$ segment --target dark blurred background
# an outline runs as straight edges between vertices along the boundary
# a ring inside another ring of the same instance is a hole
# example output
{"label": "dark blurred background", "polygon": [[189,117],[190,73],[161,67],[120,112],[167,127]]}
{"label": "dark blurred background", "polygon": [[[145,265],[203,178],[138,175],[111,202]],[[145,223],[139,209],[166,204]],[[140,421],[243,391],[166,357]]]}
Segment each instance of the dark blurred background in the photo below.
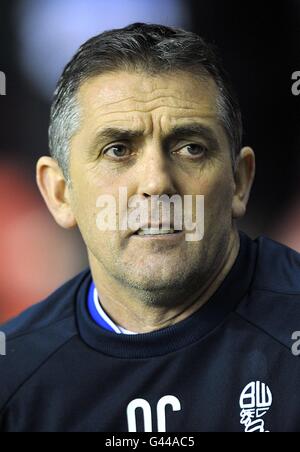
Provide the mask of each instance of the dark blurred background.
{"label": "dark blurred background", "polygon": [[239,227],[253,238],[263,234],[300,251],[300,96],[292,96],[292,73],[300,70],[300,0],[287,0],[279,2],[213,0],[0,0],[0,70],[6,74],[6,96],[0,96],[0,212],[1,216],[0,257],[0,323],[16,314],[30,304],[38,301],[87,265],[85,250],[78,233],[63,231],[55,224],[43,203],[35,185],[35,166],[37,159],[48,151],[47,134],[50,102],[56,81],[66,63],[86,39],[107,29],[124,26],[136,21],[153,22],[179,26],[196,32],[217,45],[238,92],[243,112],[245,129],[244,144],[254,147],[257,160],[257,175],[247,213]]}

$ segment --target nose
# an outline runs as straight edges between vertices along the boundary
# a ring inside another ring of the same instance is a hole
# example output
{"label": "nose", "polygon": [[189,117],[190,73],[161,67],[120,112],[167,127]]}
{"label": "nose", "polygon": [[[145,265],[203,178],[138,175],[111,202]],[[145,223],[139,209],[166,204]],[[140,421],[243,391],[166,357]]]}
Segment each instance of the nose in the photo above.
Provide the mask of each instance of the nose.
{"label": "nose", "polygon": [[172,173],[171,163],[168,159],[168,157],[160,147],[152,147],[146,151],[138,174],[138,194],[147,197],[158,195],[158,196],[165,195],[171,196],[177,193],[175,185],[174,176]]}

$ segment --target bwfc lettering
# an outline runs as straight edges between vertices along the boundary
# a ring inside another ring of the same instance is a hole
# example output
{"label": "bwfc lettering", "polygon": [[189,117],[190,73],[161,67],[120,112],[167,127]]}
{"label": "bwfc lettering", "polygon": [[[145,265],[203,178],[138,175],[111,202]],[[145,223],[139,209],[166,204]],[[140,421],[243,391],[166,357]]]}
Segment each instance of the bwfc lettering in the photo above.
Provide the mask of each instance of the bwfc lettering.
{"label": "bwfc lettering", "polygon": [[245,433],[258,432],[268,432],[265,428],[265,423],[262,417],[268,412],[272,405],[272,394],[268,386],[258,381],[256,382],[252,382],[247,385],[243,391],[240,398],[241,418],[240,423],[245,426]]}

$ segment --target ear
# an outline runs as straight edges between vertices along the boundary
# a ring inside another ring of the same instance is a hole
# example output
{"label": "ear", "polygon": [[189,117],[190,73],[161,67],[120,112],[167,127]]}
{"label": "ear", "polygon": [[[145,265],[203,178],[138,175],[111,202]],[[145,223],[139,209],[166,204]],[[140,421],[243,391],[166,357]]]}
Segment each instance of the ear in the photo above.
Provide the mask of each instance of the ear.
{"label": "ear", "polygon": [[39,189],[49,210],[57,223],[62,227],[66,229],[72,228],[76,226],[76,221],[71,207],[70,196],[70,190],[62,172],[57,162],[53,158],[44,156],[40,158],[37,163],[36,172],[36,178]]}
{"label": "ear", "polygon": [[232,209],[232,213],[233,219],[237,219],[242,217],[245,215],[247,206],[255,176],[255,155],[253,150],[249,147],[244,147],[241,151],[237,159],[235,173],[235,193],[233,198]]}

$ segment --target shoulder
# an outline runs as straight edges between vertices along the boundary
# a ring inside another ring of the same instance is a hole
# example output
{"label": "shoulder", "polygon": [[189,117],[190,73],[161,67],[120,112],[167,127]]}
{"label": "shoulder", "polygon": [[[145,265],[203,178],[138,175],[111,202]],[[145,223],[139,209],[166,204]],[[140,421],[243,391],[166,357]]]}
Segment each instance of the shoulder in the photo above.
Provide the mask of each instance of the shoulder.
{"label": "shoulder", "polygon": [[77,293],[84,279],[89,275],[89,271],[87,270],[65,284],[48,297],[47,299],[25,311],[19,316],[0,328],[2,334],[2,338],[6,338],[6,345],[5,356],[0,356],[0,411],[23,383],[29,379],[40,366],[47,361],[52,354],[77,334],[75,318],[75,304]]}
{"label": "shoulder", "polygon": [[253,285],[258,289],[273,290],[281,293],[292,294],[300,294],[300,253],[286,246],[266,237],[261,237],[257,239],[258,247],[258,255],[256,273],[256,277]]}
{"label": "shoulder", "polygon": [[4,332],[9,340],[13,340],[18,337],[32,334],[35,330],[41,330],[47,328],[65,318],[72,316],[74,309],[74,300],[76,293],[85,277],[90,273],[86,270],[69,281],[59,288],[46,299],[38,304],[34,305],[25,311],[20,315],[4,325],[0,326],[1,331]]}
{"label": "shoulder", "polygon": [[254,276],[248,295],[238,308],[237,312],[246,320],[262,330],[271,337],[285,346],[289,348],[292,346],[292,337],[294,332],[300,330],[300,254],[294,250],[282,244],[263,236],[256,239],[257,249],[257,255]]}

